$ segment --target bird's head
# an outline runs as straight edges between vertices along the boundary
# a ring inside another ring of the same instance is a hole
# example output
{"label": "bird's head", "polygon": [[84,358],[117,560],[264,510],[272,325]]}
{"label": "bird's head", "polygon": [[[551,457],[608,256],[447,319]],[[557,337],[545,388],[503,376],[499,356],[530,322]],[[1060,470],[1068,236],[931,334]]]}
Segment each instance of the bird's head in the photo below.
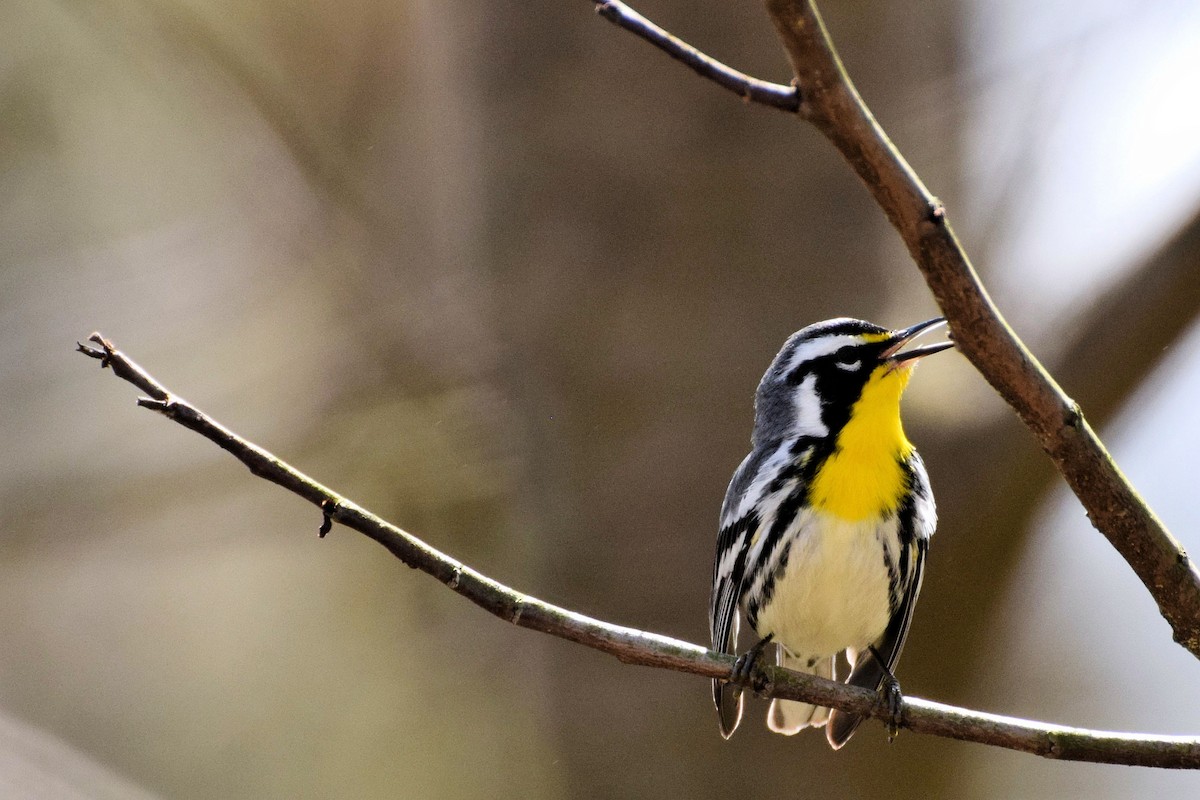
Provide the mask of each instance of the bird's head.
{"label": "bird's head", "polygon": [[899,399],[918,360],[954,346],[948,341],[906,349],[906,345],[921,334],[939,327],[946,321],[939,317],[899,330],[891,330],[860,320],[839,317],[811,325],[791,335],[765,374],[756,393],[755,445],[792,436],[835,437],[846,424],[858,403],[859,412],[895,414],[898,421]]}

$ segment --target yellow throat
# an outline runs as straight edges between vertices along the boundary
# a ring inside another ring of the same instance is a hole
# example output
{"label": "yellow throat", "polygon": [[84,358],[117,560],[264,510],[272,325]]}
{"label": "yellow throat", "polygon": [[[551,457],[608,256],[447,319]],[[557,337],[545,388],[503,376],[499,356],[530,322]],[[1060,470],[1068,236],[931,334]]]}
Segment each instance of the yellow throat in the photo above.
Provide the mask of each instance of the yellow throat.
{"label": "yellow throat", "polygon": [[913,447],[904,434],[900,416],[900,399],[913,370],[911,365],[893,369],[883,364],[874,370],[852,410],[849,420],[839,433],[835,449],[818,471],[811,486],[810,501],[812,505],[848,521],[858,521],[897,510],[905,488],[905,477],[901,462],[912,452]]}

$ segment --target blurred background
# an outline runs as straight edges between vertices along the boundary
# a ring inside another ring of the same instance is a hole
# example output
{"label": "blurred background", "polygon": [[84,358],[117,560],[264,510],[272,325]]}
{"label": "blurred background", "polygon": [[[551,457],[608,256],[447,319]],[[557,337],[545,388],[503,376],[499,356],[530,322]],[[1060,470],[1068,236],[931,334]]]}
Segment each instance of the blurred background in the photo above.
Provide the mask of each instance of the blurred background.
{"label": "blurred background", "polygon": [[[917,271],[858,181],[813,130],[782,113],[742,103],[595,16],[590,1],[274,0],[10,0],[0,5],[0,350],[0,755],[4,796],[223,798],[741,797],[1114,798],[1200,792],[1197,774],[1071,764],[905,733],[889,746],[882,726],[868,723],[845,750],[832,754],[821,735],[770,736],[756,702],[734,740],[721,741],[704,679],[644,669],[499,622],[344,528],[319,541],[317,509],[256,478],[210,443],[134,405],[136,391],[71,350],[98,329],[180,394],[311,475],[496,578],[537,596],[605,619],[703,643],[716,518],[728,478],[747,450],[754,386],[786,335],[811,321],[847,314],[898,327],[937,313]],[[1125,470],[1179,538],[1200,552],[1194,504],[1200,373],[1200,113],[1200,8],[1189,2],[877,2],[829,3],[825,18],[864,97],[949,214],[1001,308],[1098,426]],[[1200,664],[1176,644],[1138,580],[1088,523],[1028,434],[958,355],[924,364],[906,397],[906,425],[929,465],[942,517],[900,677],[908,694],[1076,726],[1200,734]],[[787,64],[759,2],[638,1],[639,11],[732,66],[786,83]]]}

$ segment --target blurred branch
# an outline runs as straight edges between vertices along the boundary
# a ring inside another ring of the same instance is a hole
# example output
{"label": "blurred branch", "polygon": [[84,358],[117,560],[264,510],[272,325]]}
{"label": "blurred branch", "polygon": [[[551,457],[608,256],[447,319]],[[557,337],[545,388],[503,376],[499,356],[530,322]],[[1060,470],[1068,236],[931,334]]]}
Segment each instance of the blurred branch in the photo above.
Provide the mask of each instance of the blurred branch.
{"label": "blurred branch", "polygon": [[[1132,392],[1156,366],[1165,350],[1193,324],[1200,310],[1200,208],[1170,240],[1087,305],[1087,309],[1061,326],[1072,338],[1053,358],[1054,372],[1073,395],[1085,399],[1091,417],[1101,425],[1109,423]],[[962,685],[976,673],[985,643],[973,634],[989,624],[1020,556],[1031,519],[1055,474],[1033,448],[1012,447],[1010,417],[1001,417],[978,430],[947,436],[936,445],[959,473],[976,476],[975,486],[962,481],[945,482],[938,494],[939,508],[973,521],[970,544],[944,539],[942,547],[970,549],[970,558],[959,558],[954,581],[979,589],[980,602],[957,608],[938,623],[939,634],[959,644],[958,658],[937,668],[945,686]],[[927,439],[937,437],[939,429],[925,431]]]}
{"label": "blurred branch", "polygon": [[1195,319],[1200,308],[1200,213],[1200,208],[1164,246],[1090,303],[1087,312],[1069,326],[1074,338],[1061,358],[1057,371],[1063,384],[1081,395],[1086,391],[1090,408],[1103,420],[1114,414],[1131,388],[1140,384],[1166,349],[1182,335]]}
{"label": "blurred branch", "polygon": [[1068,397],[1007,324],[986,291],[949,224],[943,204],[929,192],[871,114],[846,73],[812,0],[765,0],[792,66],[801,102],[798,114],[811,123],[832,143],[855,170],[904,241],[950,325],[957,346],[1028,427],[1086,509],[1092,524],[1103,534],[1143,582],[1173,630],[1175,640],[1200,659],[1200,574],[1183,548],[1125,478],[1074,401]]}
{"label": "blurred branch", "polygon": [[768,9],[791,61],[804,102],[799,111],[833,143],[859,175],[903,239],[950,324],[957,346],[1019,415],[1085,507],[1094,526],[1104,534],[1149,590],[1179,643],[1200,658],[1200,574],[1183,549],[1119,470],[1082,413],[1009,327],[987,293],[948,223],[943,206],[932,196],[871,115],[842,66],[814,3],[809,0],[767,0]]}
{"label": "blurred branch", "polygon": [[163,4],[148,2],[136,5],[118,1],[106,3],[66,3],[63,7],[76,13],[81,20],[109,39],[113,49],[123,48],[126,37],[139,35],[132,29],[127,15],[139,10],[151,19],[157,33],[168,38],[177,53],[189,53],[194,50],[205,54],[214,66],[225,74],[284,145],[299,169],[317,192],[360,217],[366,205],[348,178],[351,170],[342,148],[326,132],[303,113],[278,70],[272,69],[260,50],[246,46],[214,29],[199,7],[186,4]]}
{"label": "blurred branch", "polygon": [[[1064,326],[1072,335],[1064,350],[1054,357],[1056,375],[1077,395],[1086,398],[1092,416],[1103,425],[1113,418],[1133,390],[1143,382],[1170,345],[1179,339],[1200,313],[1200,209],[1168,242],[1091,302],[1086,310]],[[993,464],[996,494],[1022,507],[1018,515],[988,514],[979,531],[993,529],[997,533],[1022,529],[1048,482],[1029,478],[1038,473],[1031,455],[1006,453],[1000,445],[1002,424],[993,424],[960,444],[954,462],[970,459],[982,469]],[[988,570],[994,572],[1001,559],[984,558]],[[1010,488],[1004,485],[1005,475],[1021,477]]]}
{"label": "blurred branch", "polygon": [[[253,474],[277,484],[320,507],[325,518],[319,532],[323,537],[336,521],[373,539],[410,567],[420,569],[490,613],[519,626],[546,633],[614,655],[623,662],[678,671],[711,678],[730,678],[734,659],[687,642],[594,619],[528,596],[485,576],[333,492],[251,442],[235,434],[171,392],[97,333],[88,338],[97,347],[80,343],[77,348],[150,396],[138,399],[138,405],[155,410],[212,441],[247,466]],[[1012,749],[1057,759],[1171,768],[1200,769],[1200,738],[1099,732],[1028,721],[957,708],[915,698],[903,698],[899,725],[914,731]],[[805,701],[890,721],[892,713],[874,692],[764,664],[756,672],[752,686],[768,696]]]}
{"label": "blurred branch", "polygon": [[703,76],[740,95],[745,101],[757,103],[795,113],[800,107],[800,96],[794,87],[764,81],[737,71],[710,57],[651,22],[618,0],[593,0],[597,13],[617,25],[644,39]]}

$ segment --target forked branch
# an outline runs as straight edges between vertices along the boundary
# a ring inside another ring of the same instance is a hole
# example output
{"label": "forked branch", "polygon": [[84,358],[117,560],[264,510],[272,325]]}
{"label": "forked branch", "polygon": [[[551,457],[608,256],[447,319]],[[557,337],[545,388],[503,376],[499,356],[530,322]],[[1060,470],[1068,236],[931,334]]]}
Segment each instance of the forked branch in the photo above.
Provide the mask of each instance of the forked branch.
{"label": "forked branch", "polygon": [[[853,168],[904,241],[946,318],[959,349],[1023,420],[1083,505],[1093,525],[1103,534],[1142,581],[1172,629],[1175,640],[1200,659],[1200,570],[1121,472],[1082,413],[1007,324],[989,296],[952,229],[942,203],[930,193],[872,115],[847,75],[814,3],[809,0],[766,0],[767,9],[792,65],[801,102],[797,114],[810,122],[831,142]],[[696,50],[668,33],[656,45],[679,58],[673,46],[690,53]],[[601,6],[614,4],[605,0],[592,0]],[[644,31],[622,24],[648,39]]]}
{"label": "forked branch", "polygon": [[[425,572],[490,613],[516,625],[560,637],[615,656],[623,662],[684,672],[709,678],[729,678],[734,658],[681,640],[608,623],[545,602],[504,585],[459,562],[323,486],[255,444],[237,435],[177,396],[97,333],[77,348],[147,394],[137,404],[156,411],[207,438],[242,462],[253,474],[277,484],[316,505],[323,512],[322,537],[335,521],[368,536],[409,566]],[[987,744],[1058,759],[1172,768],[1200,769],[1200,738],[1097,732],[982,713],[913,698],[903,699],[899,725],[912,731]],[[764,695],[811,702],[890,721],[892,712],[871,691],[765,665],[758,670]]]}

